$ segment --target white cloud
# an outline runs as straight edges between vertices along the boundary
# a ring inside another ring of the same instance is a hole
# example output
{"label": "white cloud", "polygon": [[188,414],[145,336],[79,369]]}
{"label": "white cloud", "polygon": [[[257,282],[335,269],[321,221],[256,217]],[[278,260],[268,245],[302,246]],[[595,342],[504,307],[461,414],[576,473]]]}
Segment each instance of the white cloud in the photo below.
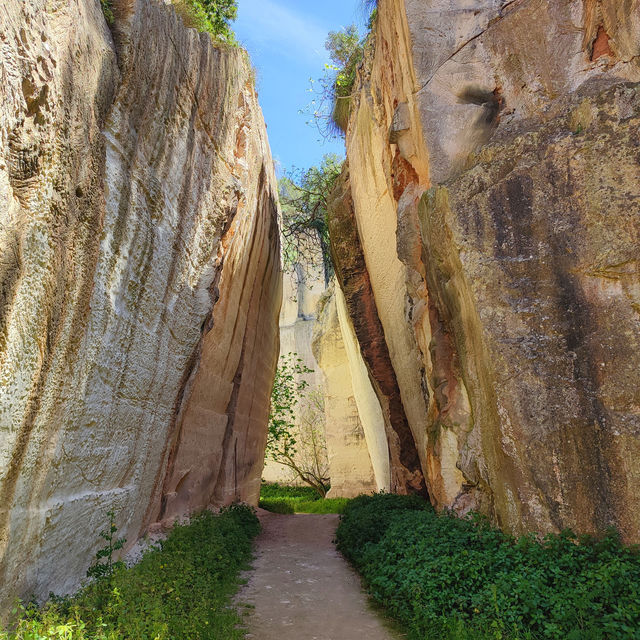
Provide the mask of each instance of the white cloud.
{"label": "white cloud", "polygon": [[303,58],[316,63],[328,57],[323,46],[328,31],[306,15],[292,11],[273,0],[239,0],[239,11],[235,29],[242,43],[251,49],[255,46],[272,48],[292,58]]}

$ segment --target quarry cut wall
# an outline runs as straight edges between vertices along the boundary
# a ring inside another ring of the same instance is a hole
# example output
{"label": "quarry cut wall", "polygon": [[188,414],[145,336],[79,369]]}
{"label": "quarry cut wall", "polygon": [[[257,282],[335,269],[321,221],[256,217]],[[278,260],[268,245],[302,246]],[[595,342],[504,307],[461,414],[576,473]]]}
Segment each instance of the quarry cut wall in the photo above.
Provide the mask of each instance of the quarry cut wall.
{"label": "quarry cut wall", "polygon": [[19,596],[63,593],[75,587],[92,560],[108,511],[114,509],[119,531],[131,544],[153,523],[236,498],[256,502],[259,490],[271,383],[278,351],[278,316],[281,294],[277,192],[272,162],[247,56],[241,49],[213,45],[210,37],[186,28],[170,6],[151,0],[114,1],[115,23],[109,29],[96,0],[5,0],[0,7],[0,572],[0,610]]}
{"label": "quarry cut wall", "polygon": [[[336,290],[333,284],[327,289],[324,276],[324,265],[321,253],[308,252],[299,262],[283,271],[283,302],[280,314],[280,355],[284,358],[294,353],[311,372],[300,376],[308,383],[294,408],[293,418],[297,452],[295,458],[301,469],[323,469],[332,486],[327,497],[352,497],[382,489],[389,489],[389,472],[388,449],[381,417],[378,431],[374,411],[380,412],[380,407],[365,370],[362,376],[358,366],[364,367],[350,324],[340,289]],[[262,474],[264,481],[288,484],[302,484],[300,477],[291,469],[267,457]],[[322,447],[313,447],[313,431],[323,434]],[[366,439],[363,429],[371,424]],[[361,421],[360,415],[369,418]]]}
{"label": "quarry cut wall", "polygon": [[[310,425],[324,432],[324,410],[322,401],[324,382],[323,375],[312,351],[312,337],[316,321],[316,306],[325,289],[324,274],[321,256],[312,255],[294,265],[283,268],[283,297],[279,320],[280,344],[280,356],[285,357],[289,354],[296,354],[302,360],[302,364],[312,371],[303,376],[308,385],[302,398],[294,408],[294,420],[297,426],[306,425],[307,439]],[[262,476],[265,481],[292,484],[301,482],[295,473],[287,466],[266,458]],[[305,448],[300,442],[299,450],[301,454]],[[298,431],[296,439],[300,440]]]}
{"label": "quarry cut wall", "polygon": [[[351,356],[340,316],[345,304],[340,291],[332,284],[318,304],[318,317],[313,337],[313,353],[324,375],[325,383],[323,387],[326,429],[325,429],[331,486],[328,497],[353,497],[389,487],[384,474],[388,472],[388,453],[385,467],[375,466],[375,432],[365,439],[364,422],[359,418],[363,413],[356,398],[356,387],[359,380],[352,367]],[[383,444],[386,454],[386,439]]]}
{"label": "quarry cut wall", "polygon": [[591,533],[613,523],[628,541],[640,542],[640,156],[640,3],[636,0],[514,0],[379,0],[377,19],[356,84],[347,134],[348,164],[330,216],[336,270],[365,362],[383,409],[395,402],[395,420],[385,409],[393,485],[410,491],[421,473],[433,504],[462,513],[476,508],[510,531],[574,529]]}

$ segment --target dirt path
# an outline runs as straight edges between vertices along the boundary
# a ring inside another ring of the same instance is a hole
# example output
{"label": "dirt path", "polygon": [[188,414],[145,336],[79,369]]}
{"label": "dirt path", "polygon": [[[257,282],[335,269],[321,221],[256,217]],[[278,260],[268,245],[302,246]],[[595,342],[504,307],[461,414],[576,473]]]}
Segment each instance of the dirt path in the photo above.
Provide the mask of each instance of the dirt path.
{"label": "dirt path", "polygon": [[257,540],[257,555],[248,583],[239,594],[238,602],[247,611],[248,639],[259,640],[392,640],[399,636],[388,630],[369,605],[357,575],[336,550],[332,542],[339,516],[307,514],[282,515],[261,511],[260,518],[264,529]]}

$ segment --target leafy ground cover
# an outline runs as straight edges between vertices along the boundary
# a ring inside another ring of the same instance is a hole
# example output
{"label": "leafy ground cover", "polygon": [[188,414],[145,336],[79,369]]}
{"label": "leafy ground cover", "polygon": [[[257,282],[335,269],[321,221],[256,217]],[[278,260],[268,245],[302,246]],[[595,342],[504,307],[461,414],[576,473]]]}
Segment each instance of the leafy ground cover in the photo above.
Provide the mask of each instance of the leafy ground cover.
{"label": "leafy ground cover", "polygon": [[312,487],[294,487],[281,485],[277,483],[262,483],[259,507],[272,512],[284,514],[303,513],[315,513],[319,514],[336,513],[343,513],[349,500],[344,498],[321,498]]}
{"label": "leafy ground cover", "polygon": [[[259,524],[253,509],[234,504],[217,515],[207,511],[191,519],[189,524],[175,526],[166,540],[147,552],[138,564],[128,569],[121,563],[113,563],[113,571],[103,571],[104,575],[70,598],[53,598],[40,609],[32,605],[17,607],[12,632],[0,632],[0,640],[44,640],[50,638],[69,640],[188,640],[239,640],[244,637],[240,617],[230,602],[239,585],[239,572],[247,566],[251,556],[252,540],[259,530]],[[104,561],[94,566],[107,566],[112,560],[103,555]],[[103,536],[111,546],[108,536],[114,533],[113,528]]]}
{"label": "leafy ground cover", "polygon": [[385,606],[387,612],[407,627],[409,638],[424,640],[529,640],[538,639],[569,640],[640,639],[640,554],[637,548],[623,546],[617,533],[611,530],[600,539],[576,535],[569,531],[541,538],[531,535],[517,539],[502,533],[478,515],[462,519],[449,514],[438,515],[420,498],[383,494],[358,497],[348,503],[337,532],[338,549],[359,569],[374,599]]}

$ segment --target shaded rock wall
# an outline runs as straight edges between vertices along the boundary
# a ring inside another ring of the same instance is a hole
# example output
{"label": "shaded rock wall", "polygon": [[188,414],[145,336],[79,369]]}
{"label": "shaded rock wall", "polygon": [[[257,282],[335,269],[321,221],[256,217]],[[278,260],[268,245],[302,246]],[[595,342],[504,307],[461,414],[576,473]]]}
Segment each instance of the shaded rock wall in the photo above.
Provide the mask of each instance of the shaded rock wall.
{"label": "shaded rock wall", "polygon": [[209,38],[184,27],[171,8],[155,1],[115,2],[116,23],[112,35],[95,0],[8,0],[0,8],[0,409],[0,608],[17,596],[73,589],[91,561],[109,508],[116,510],[119,532],[132,543],[153,521],[237,497],[255,501],[261,471],[270,385],[278,350],[277,320],[280,298],[276,187],[266,136],[245,52],[213,46]]}
{"label": "shaded rock wall", "polygon": [[490,143],[466,173],[443,186],[428,192],[421,204],[420,213],[429,269],[428,280],[439,305],[451,310],[449,325],[466,373],[472,406],[482,418],[482,440],[474,455],[487,461],[486,471],[497,513],[506,526],[534,528],[540,525],[591,531],[615,524],[632,540],[640,538],[638,491],[640,441],[638,399],[640,340],[640,292],[637,263],[640,240],[640,165],[638,161],[640,92],[636,86],[619,86],[589,98],[577,97],[578,110],[593,110],[593,121],[579,134],[573,123],[575,111],[516,137]]}
{"label": "shaded rock wall", "polygon": [[[557,530],[567,525],[586,532],[617,524],[627,540],[640,541],[640,520],[637,516],[639,417],[637,364],[640,360],[639,273],[640,178],[637,151],[638,84],[640,77],[640,6],[636,0],[621,3],[592,0],[557,3],[544,0],[480,1],[460,4],[446,0],[380,0],[378,17],[353,99],[347,142],[353,222],[333,231],[338,242],[356,234],[388,354],[387,377],[394,376],[432,502],[464,513],[471,508],[483,510],[508,530]],[[340,280],[364,357],[370,340],[358,334],[358,323],[368,316],[347,302],[363,287]]]}
{"label": "shaded rock wall", "polygon": [[[399,493],[423,490],[425,485],[415,440],[408,423],[397,378],[392,363],[382,324],[376,306],[371,279],[368,274],[356,225],[349,173],[345,168],[337,183],[329,205],[329,223],[333,258],[338,282],[343,293],[339,298],[349,312],[352,329],[345,327],[344,333],[345,343],[350,344],[350,334],[354,332],[360,346],[361,356],[378,399],[379,408],[374,407],[371,421],[362,416],[368,426],[367,432],[379,433],[379,419],[377,414],[381,412],[388,445],[385,451],[389,457],[389,480],[385,477],[383,484],[389,482],[392,490]],[[354,380],[362,379],[362,374],[358,374],[352,364]],[[377,460],[379,455],[374,454],[372,459]],[[360,403],[371,406],[370,402]]]}

